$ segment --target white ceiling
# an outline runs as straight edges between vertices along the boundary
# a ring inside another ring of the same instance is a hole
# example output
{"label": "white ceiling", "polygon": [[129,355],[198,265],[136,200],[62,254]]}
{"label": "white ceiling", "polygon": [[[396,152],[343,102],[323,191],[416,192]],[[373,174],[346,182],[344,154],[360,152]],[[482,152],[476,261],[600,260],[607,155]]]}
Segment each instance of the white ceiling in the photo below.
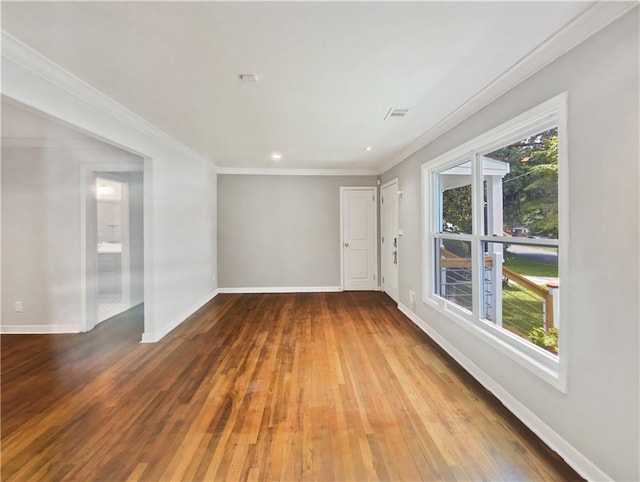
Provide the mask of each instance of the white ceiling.
{"label": "white ceiling", "polygon": [[[378,169],[582,13],[591,3],[575,2],[101,2],[2,2],[2,29],[222,167],[341,169]],[[390,122],[382,120],[390,107],[410,109],[406,118]],[[257,73],[259,83],[240,83],[238,74]],[[273,151],[281,152],[284,158],[277,163],[269,158]]]}

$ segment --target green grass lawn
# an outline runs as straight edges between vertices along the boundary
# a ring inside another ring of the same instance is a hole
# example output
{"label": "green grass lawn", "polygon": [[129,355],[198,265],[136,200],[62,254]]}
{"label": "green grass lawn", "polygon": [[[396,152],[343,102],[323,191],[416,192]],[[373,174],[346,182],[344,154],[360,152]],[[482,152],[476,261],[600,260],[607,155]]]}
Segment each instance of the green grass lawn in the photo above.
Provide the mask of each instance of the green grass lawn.
{"label": "green grass lawn", "polygon": [[543,327],[543,304],[542,299],[531,293],[527,290],[519,286],[513,284],[509,284],[503,288],[503,326],[525,338],[530,331],[535,327]]}
{"label": "green grass lawn", "polygon": [[522,275],[527,276],[552,277],[558,277],[558,268],[556,264],[552,264],[528,258],[515,254],[510,254],[504,264],[510,269]]}
{"label": "green grass lawn", "polygon": [[[544,306],[542,298],[523,287],[512,282],[503,284],[502,301],[502,324],[504,328],[526,339],[533,328],[543,327],[543,312]],[[557,277],[557,266],[513,254],[505,264],[514,271],[522,275],[527,276]],[[454,303],[471,310],[471,283],[469,279],[468,284],[460,284],[450,287],[447,298]],[[464,277],[457,273],[449,282],[456,281],[461,282]]]}

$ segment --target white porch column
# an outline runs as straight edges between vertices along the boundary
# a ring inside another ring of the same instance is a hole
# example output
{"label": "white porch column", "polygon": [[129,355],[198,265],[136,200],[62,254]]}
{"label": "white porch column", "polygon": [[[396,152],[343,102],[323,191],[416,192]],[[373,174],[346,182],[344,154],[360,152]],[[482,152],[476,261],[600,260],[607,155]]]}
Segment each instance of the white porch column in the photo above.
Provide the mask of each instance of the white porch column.
{"label": "white porch column", "polygon": [[[492,260],[492,264],[490,280],[485,288],[487,292],[486,295],[489,306],[486,315],[498,326],[502,326],[502,286],[503,244],[494,243],[489,245],[486,255]],[[486,218],[487,235],[496,235],[501,236],[503,232],[503,200],[502,181],[503,175],[490,175],[484,177],[486,184]]]}

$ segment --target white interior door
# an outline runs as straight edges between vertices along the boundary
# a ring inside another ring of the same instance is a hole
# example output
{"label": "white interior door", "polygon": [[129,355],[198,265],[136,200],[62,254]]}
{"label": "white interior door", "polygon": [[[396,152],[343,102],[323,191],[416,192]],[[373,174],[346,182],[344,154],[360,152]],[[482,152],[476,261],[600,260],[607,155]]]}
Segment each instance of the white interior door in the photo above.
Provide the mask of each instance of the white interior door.
{"label": "white interior door", "polygon": [[376,290],[377,284],[377,187],[341,187],[342,247],[342,277],[344,290]]}
{"label": "white interior door", "polygon": [[398,276],[398,249],[399,245],[398,234],[398,181],[395,179],[383,185],[381,189],[381,270],[381,289],[397,302],[399,299]]}

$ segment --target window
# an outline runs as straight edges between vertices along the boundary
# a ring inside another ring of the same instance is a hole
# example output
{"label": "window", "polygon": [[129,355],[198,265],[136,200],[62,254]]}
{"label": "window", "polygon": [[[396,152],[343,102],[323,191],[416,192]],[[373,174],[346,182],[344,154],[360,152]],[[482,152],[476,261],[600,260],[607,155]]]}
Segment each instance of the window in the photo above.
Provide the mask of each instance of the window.
{"label": "window", "polygon": [[564,115],[564,94],[423,165],[423,185],[425,205],[423,299],[545,379],[564,390],[565,379],[559,343],[561,339],[560,297],[559,258],[565,233],[560,231],[563,208],[559,210],[559,184],[566,161],[562,148],[565,144]]}

